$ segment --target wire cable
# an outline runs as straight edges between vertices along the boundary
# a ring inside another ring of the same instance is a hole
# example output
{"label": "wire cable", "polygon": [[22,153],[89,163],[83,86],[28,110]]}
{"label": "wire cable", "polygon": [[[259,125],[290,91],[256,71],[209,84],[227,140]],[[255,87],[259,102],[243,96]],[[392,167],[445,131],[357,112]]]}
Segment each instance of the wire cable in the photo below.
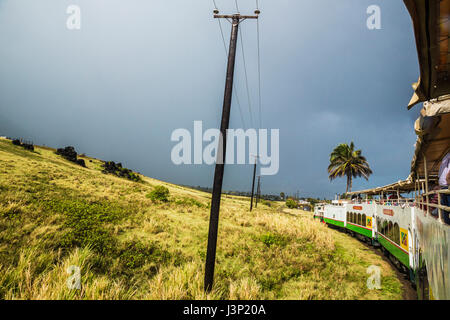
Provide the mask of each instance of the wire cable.
{"label": "wire cable", "polygon": [[[244,131],[246,128],[246,127],[243,114],[241,105],[237,94],[236,89],[234,82],[233,83],[233,94],[232,94],[236,100],[238,107],[242,124]],[[228,49],[226,43],[222,26],[220,19],[217,19],[219,26],[222,40],[226,58],[228,54]],[[213,0],[213,2],[215,9],[218,9],[216,4],[215,0]]]}
{"label": "wire cable", "polygon": [[238,1],[236,0],[235,0],[235,4],[237,12],[238,13],[240,13],[238,5]]}
{"label": "wire cable", "polygon": [[[257,20],[257,51],[258,71],[258,84],[259,114],[259,126],[261,130],[262,128],[262,109],[261,88],[261,69],[260,48],[260,36],[259,19],[255,19]],[[258,0],[256,0],[256,9],[259,10],[259,7]]]}
{"label": "wire cable", "polygon": [[253,117],[253,113],[251,108],[250,89],[249,91],[248,79],[246,63],[245,56],[243,39],[242,32],[241,30],[240,38],[241,44],[241,48],[243,60],[244,71],[246,87],[248,102],[249,111],[250,115],[250,121],[252,126],[254,127]]}

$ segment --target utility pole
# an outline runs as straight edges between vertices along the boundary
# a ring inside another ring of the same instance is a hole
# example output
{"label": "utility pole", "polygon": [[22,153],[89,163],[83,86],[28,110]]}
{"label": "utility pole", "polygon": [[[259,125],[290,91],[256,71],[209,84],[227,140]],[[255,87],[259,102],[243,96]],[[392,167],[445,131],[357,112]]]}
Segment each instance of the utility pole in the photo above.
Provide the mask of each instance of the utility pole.
{"label": "utility pole", "polygon": [[258,176],[257,190],[256,199],[255,208],[256,208],[260,198],[260,177],[262,176]]}
{"label": "utility pole", "polygon": [[255,161],[253,173],[252,187],[251,200],[250,207],[250,211],[252,211],[253,206],[254,190],[255,180],[256,172],[257,160],[258,156],[256,154],[255,157]]}
{"label": "utility pole", "polygon": [[216,9],[214,12],[214,18],[220,18],[231,19],[232,26],[229,49],[227,70],[223,106],[222,116],[218,149],[214,177],[210,217],[208,240],[205,269],[204,290],[207,292],[211,291],[213,284],[217,241],[220,205],[223,181],[224,167],[226,156],[226,136],[229,125],[234,73],[239,23],[246,19],[258,19],[259,10],[255,12],[256,16],[241,16],[240,14],[226,15],[218,15],[219,11]]}

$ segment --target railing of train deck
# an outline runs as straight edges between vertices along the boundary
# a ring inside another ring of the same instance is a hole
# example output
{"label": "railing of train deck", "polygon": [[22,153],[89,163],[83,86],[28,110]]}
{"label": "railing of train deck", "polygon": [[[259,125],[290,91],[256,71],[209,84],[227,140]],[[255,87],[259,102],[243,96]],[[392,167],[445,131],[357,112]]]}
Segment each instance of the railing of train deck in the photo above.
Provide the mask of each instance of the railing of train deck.
{"label": "railing of train deck", "polygon": [[[427,214],[443,223],[448,224],[450,220],[449,216],[450,212],[450,207],[442,205],[441,199],[443,195],[450,195],[450,189],[441,189],[439,190],[434,190],[427,192],[421,194],[416,196],[416,206],[422,210]],[[444,215],[447,215],[447,219],[444,218]]]}

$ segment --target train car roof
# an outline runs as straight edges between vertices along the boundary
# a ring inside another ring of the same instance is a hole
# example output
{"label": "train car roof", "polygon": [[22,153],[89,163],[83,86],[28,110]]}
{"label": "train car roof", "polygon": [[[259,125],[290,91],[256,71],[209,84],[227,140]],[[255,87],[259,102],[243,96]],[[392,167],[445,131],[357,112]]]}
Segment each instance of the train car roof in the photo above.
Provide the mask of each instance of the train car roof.
{"label": "train car roof", "polygon": [[415,188],[413,180],[409,177],[407,179],[403,180],[383,186],[364,190],[349,192],[348,191],[347,195],[351,195],[364,194],[371,195],[378,194],[382,192],[386,193],[389,192],[397,192],[397,190],[401,193],[408,192],[408,193],[414,190]]}
{"label": "train car roof", "polygon": [[412,19],[415,36],[420,68],[420,76],[418,82],[413,84],[414,93],[408,105],[408,109],[420,102],[427,101],[450,93],[450,58],[449,45],[450,23],[450,0],[403,0],[406,6]]}
{"label": "train car roof", "polygon": [[427,173],[429,179],[437,179],[441,162],[444,157],[450,150],[450,96],[446,96],[444,100],[433,100],[425,102],[419,118],[415,121],[415,131],[418,136],[415,146],[415,150],[411,165],[411,173],[417,178],[425,178],[425,166]]}

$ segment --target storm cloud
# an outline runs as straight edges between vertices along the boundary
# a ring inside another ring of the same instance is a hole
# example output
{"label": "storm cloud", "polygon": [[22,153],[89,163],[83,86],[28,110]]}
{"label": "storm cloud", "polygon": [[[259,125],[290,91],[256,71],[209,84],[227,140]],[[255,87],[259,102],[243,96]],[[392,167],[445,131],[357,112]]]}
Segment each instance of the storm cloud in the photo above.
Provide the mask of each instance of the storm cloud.
{"label": "storm cloud", "polygon": [[[217,21],[212,16],[213,2],[206,0],[70,0],[1,0],[0,5],[0,135],[30,139],[36,143],[57,147],[72,145],[80,152],[102,159],[122,162],[126,166],[149,176],[178,184],[212,186],[214,167],[206,165],[174,165],[171,161],[171,133],[178,128],[193,129],[194,120],[202,120],[204,128],[218,128],[220,123],[225,74],[226,58]],[[262,127],[280,129],[280,173],[262,178],[262,193],[293,193],[300,189],[300,196],[330,197],[345,190],[345,178],[329,183],[326,171],[329,153],[337,143],[354,141],[367,158],[374,172],[369,181],[355,180],[353,190],[391,183],[407,176],[415,140],[413,124],[418,108],[407,112],[406,106],[412,94],[411,85],[419,76],[416,48],[410,17],[402,1],[329,0],[279,1],[261,0],[260,5],[262,100]],[[245,47],[254,123],[258,126],[256,31],[255,21],[242,22],[241,31]],[[249,190],[251,186],[252,165],[226,167],[224,189]],[[246,128],[252,125],[247,103],[242,56],[238,47],[235,82]],[[81,8],[81,30],[66,29],[67,7],[73,3]],[[366,27],[367,7],[374,4],[381,7],[381,30],[370,30]],[[243,127],[235,98],[232,107],[231,128]],[[215,0],[223,13],[233,11],[234,1]],[[241,13],[253,13],[254,1],[240,0]],[[230,23],[221,21],[228,42]]]}

